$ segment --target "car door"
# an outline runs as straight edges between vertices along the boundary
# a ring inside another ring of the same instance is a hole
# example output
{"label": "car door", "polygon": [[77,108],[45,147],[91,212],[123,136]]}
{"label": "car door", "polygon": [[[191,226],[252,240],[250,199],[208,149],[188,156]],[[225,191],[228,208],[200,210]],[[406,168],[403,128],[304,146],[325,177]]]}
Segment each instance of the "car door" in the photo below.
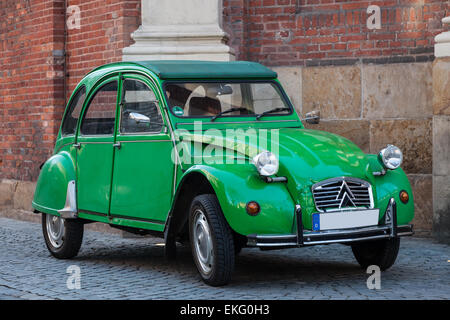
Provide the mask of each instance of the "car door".
{"label": "car door", "polygon": [[170,208],[173,190],[174,170],[175,166],[171,159],[171,155],[173,144],[165,121],[161,111],[161,104],[157,97],[157,92],[151,83],[144,77],[130,74],[123,76],[121,91],[120,114],[120,121],[115,143],[120,144],[120,148],[114,148],[114,167],[110,213],[112,218],[123,218],[148,223],[156,229],[163,227]]}
{"label": "car door", "polygon": [[90,96],[84,111],[78,132],[77,141],[77,200],[79,212],[107,216],[109,212],[113,157],[113,150],[118,91],[118,77],[113,77],[101,83]]}

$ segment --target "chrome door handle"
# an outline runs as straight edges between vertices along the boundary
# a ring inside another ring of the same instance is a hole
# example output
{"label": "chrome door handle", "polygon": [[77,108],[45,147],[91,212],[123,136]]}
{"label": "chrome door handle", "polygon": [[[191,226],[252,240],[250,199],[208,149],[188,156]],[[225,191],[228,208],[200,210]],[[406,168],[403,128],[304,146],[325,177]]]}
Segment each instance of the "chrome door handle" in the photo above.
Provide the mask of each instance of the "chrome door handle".
{"label": "chrome door handle", "polygon": [[72,147],[78,148],[76,149],[81,149],[81,143],[76,143],[72,145],[74,146]]}
{"label": "chrome door handle", "polygon": [[121,148],[121,143],[119,142],[115,143],[114,142],[113,147],[119,149]]}

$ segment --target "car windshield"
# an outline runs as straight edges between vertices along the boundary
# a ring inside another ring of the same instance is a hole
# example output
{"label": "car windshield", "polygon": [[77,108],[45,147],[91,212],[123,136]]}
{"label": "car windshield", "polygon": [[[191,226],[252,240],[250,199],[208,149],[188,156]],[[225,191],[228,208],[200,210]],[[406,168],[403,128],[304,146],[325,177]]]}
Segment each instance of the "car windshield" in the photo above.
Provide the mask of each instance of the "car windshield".
{"label": "car windshield", "polygon": [[178,82],[174,83],[166,83],[165,90],[171,112],[178,117],[211,117],[212,121],[219,117],[242,116],[255,116],[256,121],[256,116],[266,113],[262,116],[286,115],[291,114],[292,110],[289,104],[278,86],[275,82],[185,82],[181,83]]}

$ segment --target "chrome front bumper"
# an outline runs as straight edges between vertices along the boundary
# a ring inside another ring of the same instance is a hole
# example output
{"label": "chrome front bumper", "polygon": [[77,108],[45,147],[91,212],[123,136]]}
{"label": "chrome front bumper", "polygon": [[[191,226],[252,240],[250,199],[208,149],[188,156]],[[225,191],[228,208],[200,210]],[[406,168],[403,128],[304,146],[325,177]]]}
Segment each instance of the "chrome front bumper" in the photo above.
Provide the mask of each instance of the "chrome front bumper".
{"label": "chrome front bumper", "polygon": [[317,231],[303,230],[301,209],[299,206],[296,208],[297,234],[279,235],[261,235],[253,234],[247,236],[248,240],[247,245],[253,247],[270,248],[274,249],[278,248],[297,247],[315,245],[338,243],[348,243],[362,241],[381,239],[387,239],[397,237],[413,235],[413,225],[397,225],[397,212],[395,200],[391,198],[385,214],[385,220],[383,225],[367,227],[337,230]]}

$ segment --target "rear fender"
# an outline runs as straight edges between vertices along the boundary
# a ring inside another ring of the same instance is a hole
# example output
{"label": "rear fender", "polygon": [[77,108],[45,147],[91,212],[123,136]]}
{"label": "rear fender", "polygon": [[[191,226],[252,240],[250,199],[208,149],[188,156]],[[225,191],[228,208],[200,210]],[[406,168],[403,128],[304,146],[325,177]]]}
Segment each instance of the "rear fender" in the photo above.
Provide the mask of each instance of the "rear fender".
{"label": "rear fender", "polygon": [[76,177],[75,164],[70,153],[63,151],[48,159],[43,165],[38,179],[32,204],[33,208],[40,212],[59,216],[61,212],[63,216],[70,209],[71,211],[76,210],[75,183]]}

